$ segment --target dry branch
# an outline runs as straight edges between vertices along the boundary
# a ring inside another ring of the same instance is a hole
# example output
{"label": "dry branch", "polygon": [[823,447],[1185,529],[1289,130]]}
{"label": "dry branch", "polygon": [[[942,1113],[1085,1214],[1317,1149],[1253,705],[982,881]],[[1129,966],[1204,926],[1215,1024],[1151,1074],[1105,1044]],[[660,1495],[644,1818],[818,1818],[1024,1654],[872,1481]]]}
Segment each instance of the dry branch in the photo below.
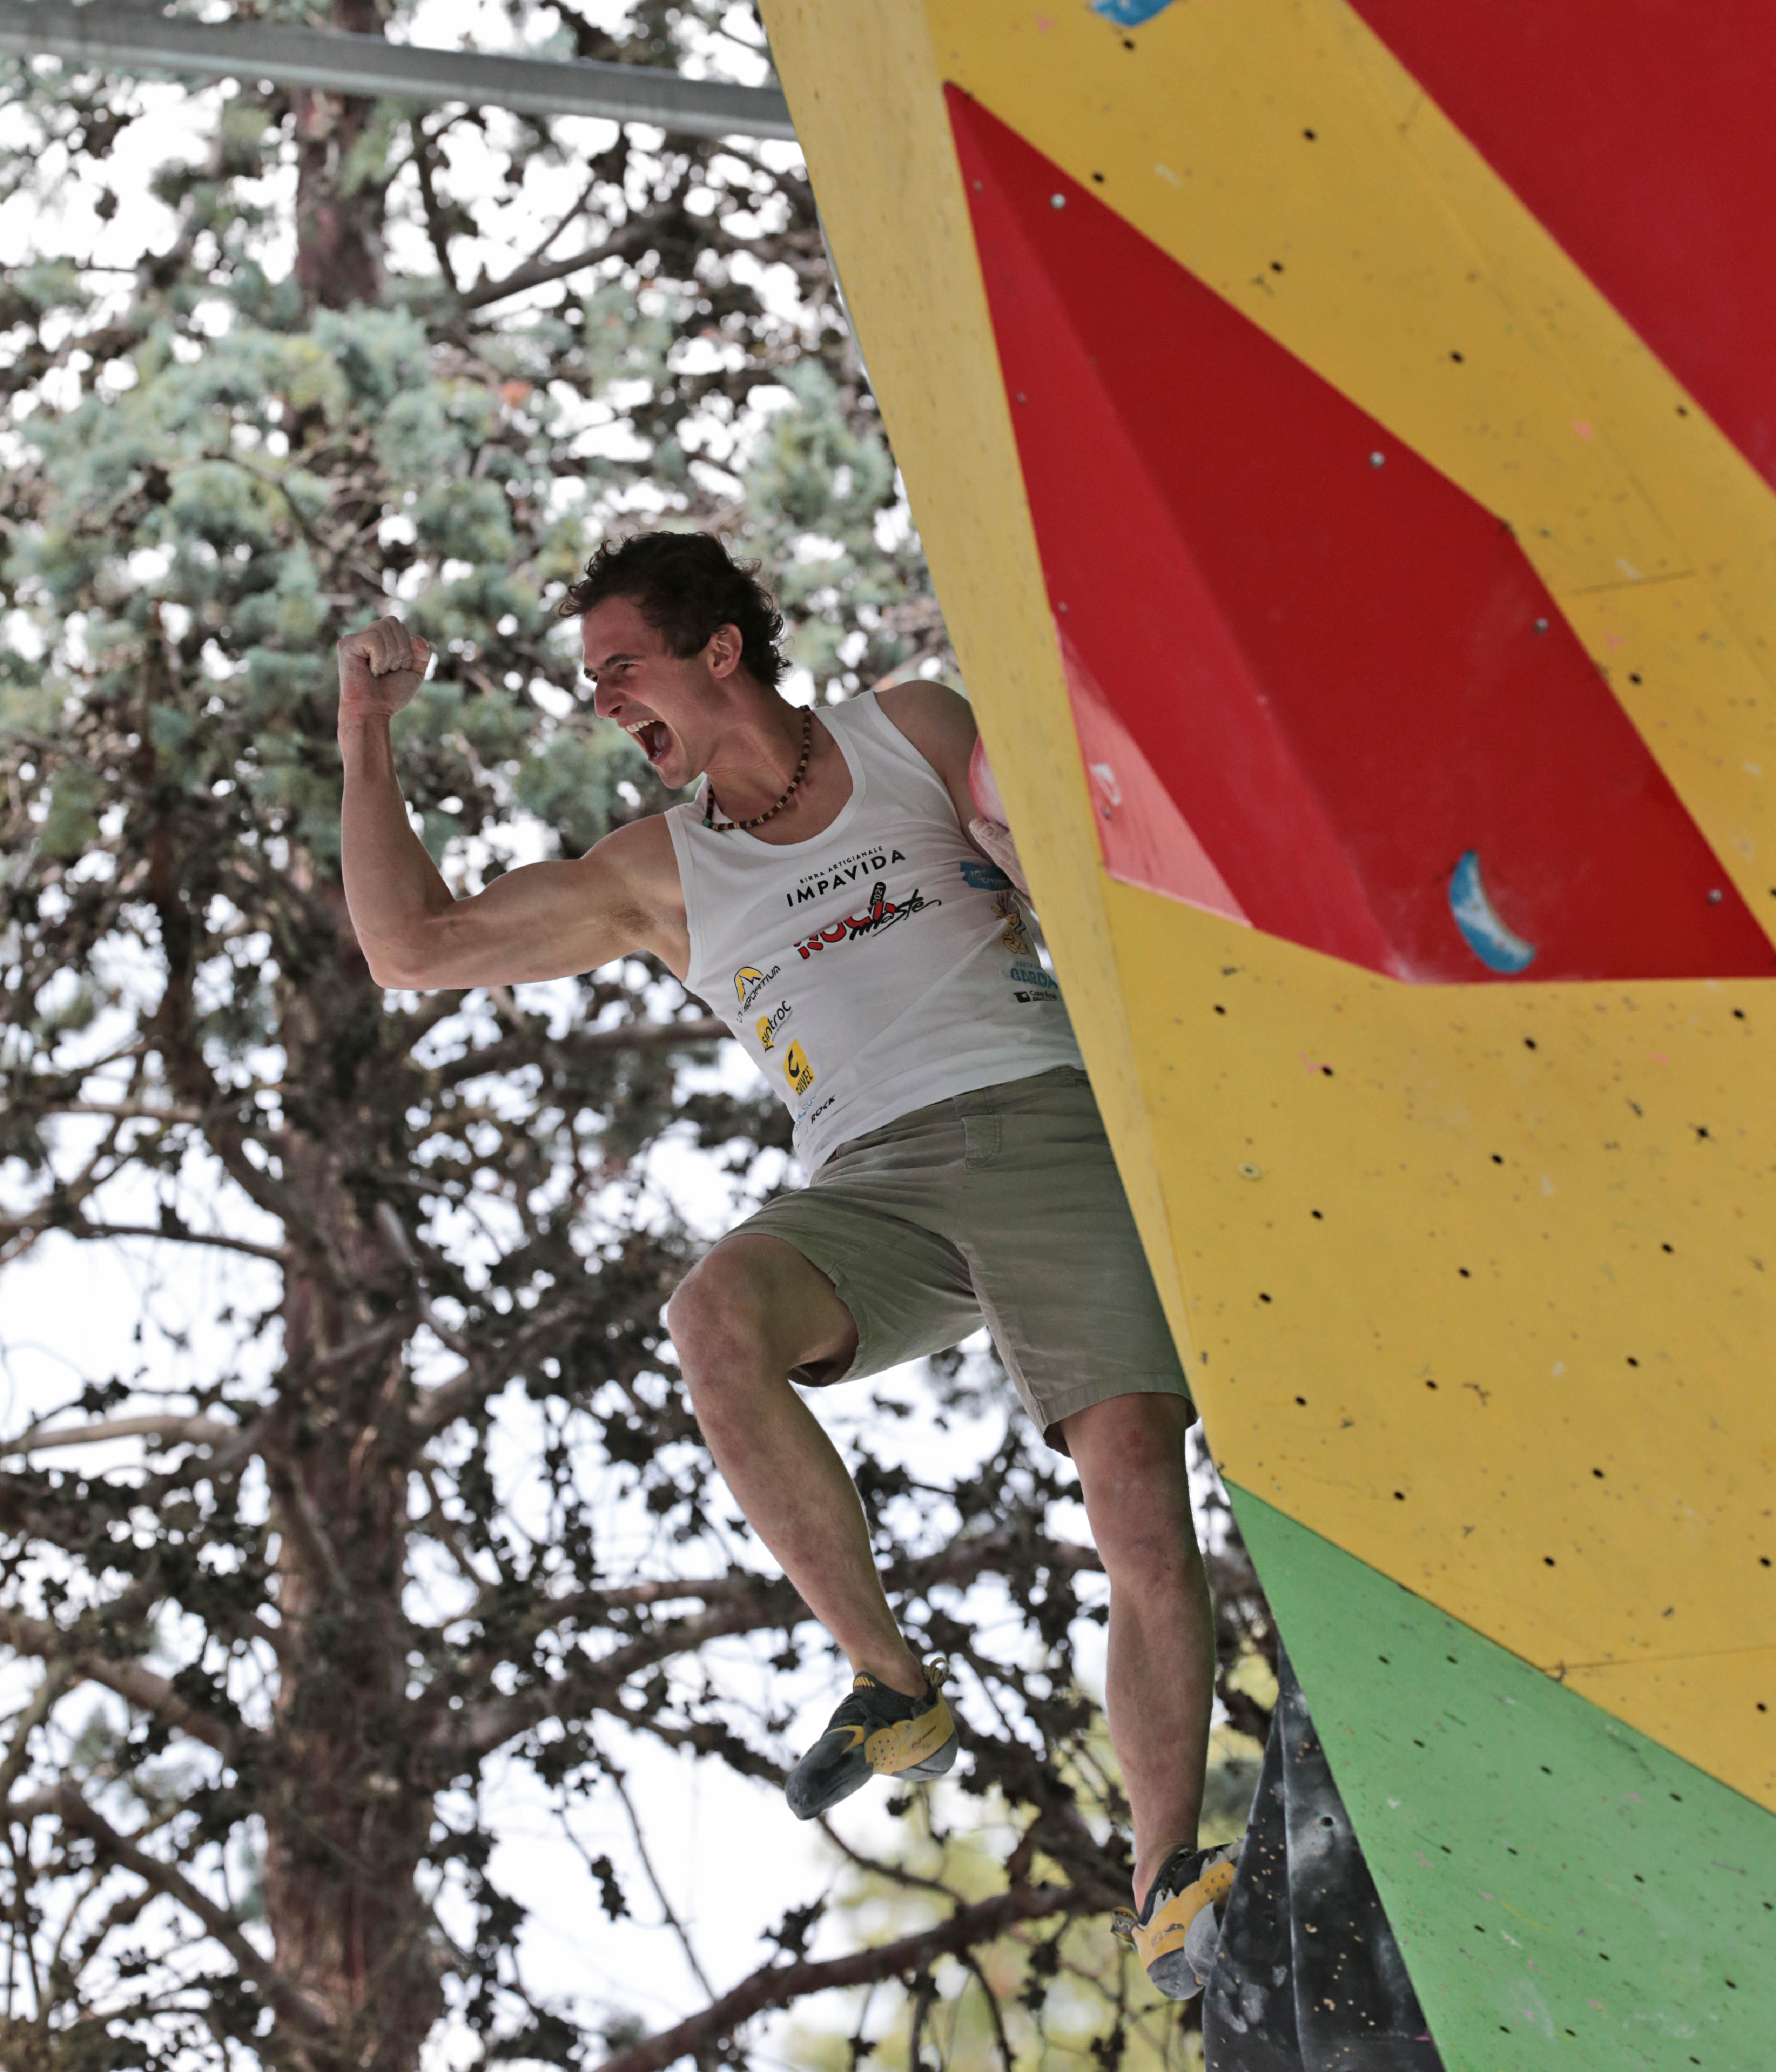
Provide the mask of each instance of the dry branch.
{"label": "dry branch", "polygon": [[228,1750],[240,1739],[240,1732],[180,1696],[166,1679],[131,1660],[112,1659],[80,1645],[52,1624],[30,1618],[0,1605],[0,1642],[18,1652],[66,1670],[71,1680],[82,1679],[101,1685],[143,1710],[154,1714],[166,1727],[183,1732],[219,1750]]}
{"label": "dry branch", "polygon": [[287,1262],[288,1254],[285,1247],[262,1244],[220,1233],[199,1231],[186,1227],[100,1223],[77,1216],[60,1220],[45,1216],[0,1220],[0,1245],[21,1236],[32,1242],[51,1230],[60,1231],[80,1241],[105,1239],[138,1238],[194,1244],[244,1254],[282,1265]]}
{"label": "dry branch", "polygon": [[1024,1884],[991,1898],[959,1907],[948,1920],[935,1926],[845,1957],[764,1967],[701,2012],[670,2029],[615,2052],[603,2061],[599,2072],[661,2072],[682,2058],[698,2058],[753,2016],[822,1991],[911,1977],[944,1955],[960,1954],[990,1942],[1022,1922],[1060,1912],[1081,1910],[1069,1888]]}
{"label": "dry branch", "polygon": [[53,1815],[68,1827],[86,1835],[103,1855],[171,1898],[197,1919],[208,1934],[226,1949],[242,1973],[253,1980],[283,2017],[309,2034],[323,2034],[331,2024],[328,2012],[287,1981],[245,1935],[237,1917],[202,1892],[175,1865],[143,1849],[113,1827],[76,1786],[65,1784],[22,1800],[10,1800],[4,1809],[7,1820],[17,1823]]}
{"label": "dry branch", "polygon": [[130,1437],[157,1438],[168,1446],[181,1443],[220,1445],[240,1437],[242,1427],[199,1416],[143,1416],[97,1420],[84,1425],[47,1431],[34,1425],[10,1442],[0,1441],[0,1458]]}

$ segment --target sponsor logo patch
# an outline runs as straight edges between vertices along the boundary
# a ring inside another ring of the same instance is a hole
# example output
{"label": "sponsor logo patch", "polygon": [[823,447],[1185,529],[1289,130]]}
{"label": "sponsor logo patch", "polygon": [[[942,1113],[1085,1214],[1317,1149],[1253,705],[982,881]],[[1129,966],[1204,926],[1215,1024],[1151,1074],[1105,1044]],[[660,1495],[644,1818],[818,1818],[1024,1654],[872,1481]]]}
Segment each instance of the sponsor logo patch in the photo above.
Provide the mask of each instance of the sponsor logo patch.
{"label": "sponsor logo patch", "polygon": [[786,1001],[780,1003],[777,1009],[758,1018],[756,1027],[758,1039],[763,1048],[767,1052],[774,1049],[776,1037],[792,1012],[791,1004]]}
{"label": "sponsor logo patch", "polygon": [[918,887],[896,902],[887,899],[886,881],[879,880],[872,886],[868,906],[862,913],[849,915],[796,942],[795,947],[804,960],[824,948],[876,934],[917,913],[940,906],[941,900],[924,898]]}
{"label": "sponsor logo patch", "polygon": [[774,966],[767,972],[752,966],[743,966],[734,973],[734,981],[741,1012],[749,1012],[766,986],[780,974],[780,966]]}
{"label": "sponsor logo patch", "polygon": [[832,890],[867,874],[878,874],[905,860],[904,853],[892,848],[886,851],[861,852],[804,876],[793,891],[785,892],[786,906],[791,907],[817,900]]}
{"label": "sponsor logo patch", "polygon": [[816,1077],[800,1042],[791,1041],[783,1059],[784,1074],[793,1092],[799,1096],[804,1095],[813,1085]]}
{"label": "sponsor logo patch", "polygon": [[993,902],[993,911],[1005,925],[1001,936],[1001,946],[1015,955],[1032,959],[1035,954],[1022,912],[1014,898],[1006,892],[997,897]]}

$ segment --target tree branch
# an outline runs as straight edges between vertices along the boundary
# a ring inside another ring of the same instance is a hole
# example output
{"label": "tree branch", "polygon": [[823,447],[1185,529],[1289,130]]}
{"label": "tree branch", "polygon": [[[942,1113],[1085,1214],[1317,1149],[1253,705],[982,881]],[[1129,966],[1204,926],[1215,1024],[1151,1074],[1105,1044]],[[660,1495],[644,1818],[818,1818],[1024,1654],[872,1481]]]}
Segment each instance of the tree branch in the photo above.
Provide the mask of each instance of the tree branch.
{"label": "tree branch", "polygon": [[713,1999],[715,1992],[703,1969],[685,1927],[673,1908],[647,1848],[643,1827],[621,1773],[611,1768],[606,1773],[627,1817],[638,1857],[667,1922],[672,1926],[689,1967],[701,1989]]}
{"label": "tree branch", "polygon": [[334,1346],[330,1351],[294,1361],[289,1371],[291,1379],[305,1384],[352,1366],[405,1340],[410,1334],[410,1319],[397,1312],[379,1323]]}
{"label": "tree branch", "polygon": [[237,1733],[175,1693],[171,1681],[134,1661],[109,1659],[80,1646],[74,1638],[49,1622],[35,1621],[0,1606],[0,1642],[47,1665],[65,1665],[71,1675],[101,1684],[142,1709],[153,1712],[168,1725],[226,1753],[238,1739]]}
{"label": "tree branch", "polygon": [[174,1864],[146,1852],[112,1827],[76,1786],[64,1784],[25,1800],[8,1802],[4,1811],[8,1820],[27,1820],[54,1814],[68,1826],[87,1835],[105,1856],[174,1900],[198,1919],[209,1935],[222,1945],[244,1974],[255,1980],[281,2014],[310,2034],[323,2033],[333,2026],[329,2011],[283,1976],[245,1937],[236,1917],[207,1896]]}
{"label": "tree branch", "polygon": [[[637,1586],[660,1589],[662,1597],[695,1597],[713,1606],[700,1617],[669,1620],[631,1638],[600,1658],[577,1662],[563,1683],[544,1684],[488,1701],[452,1716],[440,1729],[439,1748],[458,1760],[471,1753],[478,1761],[574,1701],[629,1719],[617,1696],[623,1682],[668,1658],[696,1651],[713,1639],[763,1629],[789,1628],[814,1617],[787,1578],[742,1573],[678,1586]],[[881,1578],[890,1596],[921,1595],[941,1583],[964,1587],[984,1572],[993,1572],[1015,1553],[1027,1560],[1033,1552],[1006,1531],[994,1531],[960,1539],[936,1554],[886,1564]],[[1069,1571],[1102,1569],[1101,1558],[1094,1548],[1053,1540],[1040,1548],[1040,1564]],[[565,1596],[549,1606],[552,1625],[598,1612],[614,1599],[600,1592]],[[491,1593],[469,1616],[491,1608]]]}
{"label": "tree branch", "polygon": [[463,310],[472,311],[525,290],[549,283],[612,258],[637,259],[658,240],[658,225],[645,220],[599,247],[569,259],[520,265],[499,280],[483,282],[460,298]]}
{"label": "tree branch", "polygon": [[557,220],[553,227],[529,253],[523,263],[531,265],[542,261],[569,224],[585,213],[587,205],[596,191],[600,176],[599,170],[594,161],[594,170],[571,206]]}
{"label": "tree branch", "polygon": [[[857,1850],[840,1834],[824,1815],[816,1815],[816,1823],[830,1844],[856,1867],[892,1884],[933,1893],[954,1903],[960,1903],[960,1896],[943,1882],[909,1871],[902,1865],[871,1857]],[[1018,1882],[1028,1864],[1028,1855],[1021,1864],[1015,1853],[1006,1866],[1014,1885]]]}
{"label": "tree branch", "polygon": [[410,122],[415,166],[429,236],[444,282],[454,295],[460,296],[461,291],[450,256],[448,236],[435,187],[433,141],[417,114]]}
{"label": "tree branch", "polygon": [[994,2034],[1001,2072],[1014,2072],[1013,2059],[998,1998],[972,1950],[958,1953],[959,1959],[975,1978],[986,2004]]}
{"label": "tree branch", "polygon": [[1023,1885],[986,1900],[958,1908],[948,1922],[842,1958],[766,1966],[698,2014],[671,2029],[609,2054],[602,2062],[599,2072],[661,2072],[683,2058],[697,2058],[752,2016],[824,1990],[869,1984],[918,1972],[943,1955],[957,1955],[997,1938],[1022,1922],[1063,1911],[1083,1911],[1076,1895],[1065,1886]]}
{"label": "tree branch", "polygon": [[218,1234],[200,1232],[189,1228],[96,1223],[81,1217],[59,1221],[44,1216],[0,1220],[0,1244],[15,1236],[27,1235],[33,1240],[54,1229],[83,1241],[92,1239],[137,1237],[194,1244],[240,1252],[282,1265],[288,1264],[287,1252],[282,1248]]}
{"label": "tree branch", "polygon": [[241,1427],[199,1416],[141,1416],[96,1421],[80,1426],[45,1433],[39,1425],[30,1428],[13,1442],[0,1442],[0,1458],[123,1437],[137,1436],[160,1438],[169,1445],[182,1442],[218,1446],[241,1436]]}
{"label": "tree branch", "polygon": [[72,1679],[65,1662],[45,1663],[43,1675],[27,1705],[12,1723],[11,1741],[0,1764],[0,1807],[6,1804],[31,1758],[30,1741],[34,1732],[47,1720]]}
{"label": "tree branch", "polygon": [[[565,1036],[555,1047],[567,1061],[646,1049],[689,1046],[731,1039],[732,1031],[716,1017],[702,1017],[671,1022],[627,1022],[609,1028],[586,1030]],[[453,1059],[438,1071],[442,1084],[454,1087],[467,1080],[504,1073],[520,1063],[534,1062],[530,1048],[501,1040]]]}
{"label": "tree branch", "polygon": [[573,1314],[578,1305],[577,1300],[532,1314],[515,1343],[507,1347],[495,1371],[449,1338],[445,1342],[469,1362],[464,1371],[450,1380],[418,1392],[408,1422],[424,1441],[473,1408],[481,1398],[520,1367],[531,1346],[549,1335],[557,1324]]}
{"label": "tree branch", "polygon": [[273,1520],[299,1547],[310,1567],[324,1577],[338,1601],[343,1603],[351,1597],[351,1586],[297,1476],[282,1460],[267,1460],[268,1484],[279,1507]]}
{"label": "tree branch", "polygon": [[175,1108],[148,1103],[109,1102],[77,1098],[68,1101],[46,1104],[40,1112],[45,1114],[68,1115],[101,1115],[124,1119],[144,1119],[169,1124],[195,1124],[202,1120],[201,1112],[191,1108]]}
{"label": "tree branch", "polygon": [[439,1746],[454,1759],[483,1761],[500,1747],[561,1710],[565,1699],[631,1720],[619,1696],[626,1679],[666,1659],[697,1651],[711,1639],[758,1630],[792,1626],[814,1616],[787,1579],[758,1579],[758,1595],[752,1603],[737,1602],[698,1618],[673,1620],[637,1637],[600,1658],[578,1660],[563,1682],[542,1684],[467,1708],[440,1725]]}
{"label": "tree branch", "polygon": [[393,1205],[386,1200],[377,1202],[375,1214],[378,1227],[411,1276],[417,1305],[423,1321],[447,1348],[465,1359],[472,1359],[472,1349],[468,1341],[441,1318],[424,1289],[421,1263],[400,1217]]}
{"label": "tree branch", "polygon": [[[740,1602],[751,1608],[759,1625],[776,1625],[785,1616],[795,1621],[812,1615],[782,1577],[737,1568],[722,1575],[703,1578],[660,1579],[564,1596],[549,1605],[553,1621],[599,1616],[610,1610],[695,1600],[709,1605]],[[960,1536],[938,1553],[891,1561],[882,1571],[882,1586],[891,1593],[922,1593],[943,1582],[967,1585],[997,1562],[1019,1551],[1011,1533],[997,1531]],[[1038,1565],[1067,1572],[1102,1571],[1102,1557],[1095,1548],[1083,1544],[1050,1540],[1041,1548]]]}

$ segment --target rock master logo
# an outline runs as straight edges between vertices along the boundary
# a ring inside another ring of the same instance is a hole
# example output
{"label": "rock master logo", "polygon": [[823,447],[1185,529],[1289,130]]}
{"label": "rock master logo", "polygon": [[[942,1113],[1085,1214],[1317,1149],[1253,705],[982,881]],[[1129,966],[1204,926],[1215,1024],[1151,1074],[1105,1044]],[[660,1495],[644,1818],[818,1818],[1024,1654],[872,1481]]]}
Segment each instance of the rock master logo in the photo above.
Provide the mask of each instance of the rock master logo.
{"label": "rock master logo", "polygon": [[924,898],[917,887],[896,902],[887,899],[886,882],[878,880],[872,887],[868,906],[863,913],[846,917],[796,943],[795,947],[803,960],[826,947],[875,934],[917,913],[939,906],[942,900]]}

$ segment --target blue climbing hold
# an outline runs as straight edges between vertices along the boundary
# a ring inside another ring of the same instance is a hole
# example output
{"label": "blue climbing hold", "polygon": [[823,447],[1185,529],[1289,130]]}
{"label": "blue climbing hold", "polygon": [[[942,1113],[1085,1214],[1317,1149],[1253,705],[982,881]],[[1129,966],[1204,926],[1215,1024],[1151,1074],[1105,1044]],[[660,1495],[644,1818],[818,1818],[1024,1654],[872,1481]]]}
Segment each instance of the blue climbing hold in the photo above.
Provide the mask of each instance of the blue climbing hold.
{"label": "blue climbing hold", "polygon": [[1448,894],[1451,912],[1467,945],[1490,971],[1509,974],[1522,972],[1531,963],[1536,953],[1535,947],[1512,931],[1497,915],[1488,897],[1482,878],[1478,853],[1471,849],[1462,856],[1450,877]]}
{"label": "blue climbing hold", "polygon": [[1134,27],[1149,20],[1171,3],[1171,0],[1091,0],[1092,11],[1117,26]]}

